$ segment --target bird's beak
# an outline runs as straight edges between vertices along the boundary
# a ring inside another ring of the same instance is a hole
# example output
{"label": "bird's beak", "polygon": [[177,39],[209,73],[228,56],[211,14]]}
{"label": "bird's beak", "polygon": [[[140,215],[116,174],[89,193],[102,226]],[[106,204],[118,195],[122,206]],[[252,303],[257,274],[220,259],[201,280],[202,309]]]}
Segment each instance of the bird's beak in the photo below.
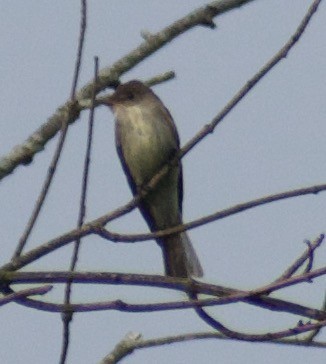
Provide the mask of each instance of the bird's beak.
{"label": "bird's beak", "polygon": [[99,97],[97,100],[97,104],[100,105],[105,105],[109,107],[112,107],[113,103],[111,94],[110,96],[105,95],[107,96]]}

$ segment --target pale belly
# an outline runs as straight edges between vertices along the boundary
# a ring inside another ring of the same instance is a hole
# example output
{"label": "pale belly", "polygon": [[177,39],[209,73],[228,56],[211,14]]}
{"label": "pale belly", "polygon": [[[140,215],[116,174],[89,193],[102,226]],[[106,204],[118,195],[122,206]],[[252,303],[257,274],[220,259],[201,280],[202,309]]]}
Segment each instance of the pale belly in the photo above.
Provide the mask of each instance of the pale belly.
{"label": "pale belly", "polygon": [[177,150],[177,144],[171,130],[164,120],[159,118],[153,119],[153,114],[141,112],[137,107],[133,108],[132,118],[126,116],[131,115],[130,111],[121,117],[122,115],[117,119],[116,132],[116,136],[119,141],[125,161],[127,162],[130,172],[134,179],[137,185],[141,185],[152,177],[172,155]]}
{"label": "pale belly", "polygon": [[[120,146],[124,161],[128,167],[128,171],[132,178],[133,182],[137,187],[141,187],[145,184],[154,176],[176,151],[178,147],[176,137],[169,126],[164,119],[157,118],[153,119],[153,113],[144,113],[135,106],[132,114],[127,113],[116,115],[116,137],[117,141]],[[179,208],[179,196],[180,170],[179,165],[171,168],[167,175],[163,177],[153,191],[146,196],[141,205],[142,212],[151,217],[151,222],[147,221],[152,230],[163,229],[167,227],[177,225],[181,220]]]}

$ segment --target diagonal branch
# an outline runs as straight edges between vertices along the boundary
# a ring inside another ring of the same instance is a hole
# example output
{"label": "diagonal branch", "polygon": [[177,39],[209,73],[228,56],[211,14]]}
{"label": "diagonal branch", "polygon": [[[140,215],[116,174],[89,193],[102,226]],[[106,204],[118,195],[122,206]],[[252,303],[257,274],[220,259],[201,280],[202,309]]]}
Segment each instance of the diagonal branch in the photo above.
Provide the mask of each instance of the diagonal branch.
{"label": "diagonal branch", "polygon": [[296,259],[294,263],[289,266],[286,270],[280,277],[276,279],[276,282],[289,278],[302,266],[307,259],[310,259],[311,255],[321,244],[324,240],[324,235],[322,234],[312,243],[309,242],[308,246],[306,250],[300,257]]}
{"label": "diagonal branch", "polygon": [[[213,23],[212,19],[218,15],[253,1],[254,0],[216,0],[190,13],[157,33],[147,37],[145,41],[111,66],[103,69],[99,71],[98,85],[96,89],[96,94],[108,87],[117,85],[120,76],[131,69],[146,58],[180,35],[196,26],[201,25],[213,27]],[[16,147],[5,156],[0,159],[0,180],[12,172],[19,165],[29,164],[32,160],[35,154],[43,150],[47,142],[57,134],[63,123],[70,124],[77,120],[79,116],[79,112],[71,108],[71,104],[68,100],[64,105],[60,106],[52,116],[24,142]],[[90,99],[94,85],[93,80],[87,84],[76,94],[76,100]]]}

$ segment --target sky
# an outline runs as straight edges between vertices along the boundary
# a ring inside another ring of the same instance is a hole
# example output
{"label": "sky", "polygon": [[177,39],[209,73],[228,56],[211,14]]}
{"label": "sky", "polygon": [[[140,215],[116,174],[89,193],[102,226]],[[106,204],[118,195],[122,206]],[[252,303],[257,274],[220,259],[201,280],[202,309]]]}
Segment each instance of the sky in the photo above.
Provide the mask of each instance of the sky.
{"label": "sky", "polygon": [[[218,127],[183,159],[184,187],[184,221],[188,222],[236,204],[283,191],[326,183],[325,122],[326,67],[325,21],[326,7],[323,1],[301,40],[292,50],[239,104]],[[312,1],[302,0],[256,0],[248,5],[215,18],[217,28],[197,27],[177,38],[121,77],[122,83],[134,79],[146,80],[158,74],[173,70],[177,78],[153,88],[173,115],[183,145],[214,117],[235,94],[291,37]],[[3,88],[0,105],[2,111],[0,155],[4,155],[30,135],[69,98],[79,32],[80,1],[15,1],[1,2],[0,23],[0,77]],[[275,280],[305,249],[304,240],[313,240],[325,231],[326,192],[262,206],[190,231],[189,234],[204,268],[204,281],[240,289],[255,289]],[[98,1],[89,1],[87,33],[79,84],[79,89],[93,77],[94,56],[98,56],[102,68],[110,65],[142,42],[141,31],[156,32],[206,2],[202,0],[159,1],[155,0]],[[72,326],[72,339],[67,363],[97,363],[129,332],[139,332],[147,339],[191,332],[212,331],[192,310],[136,314],[111,311],[75,314]],[[325,355],[321,349],[209,340],[201,340],[138,351],[125,359],[123,363],[228,363],[265,363],[324,363]],[[76,224],[86,137],[88,113],[84,111],[79,120],[70,127],[60,164],[44,208],[26,248],[28,250],[74,228]],[[60,353],[62,325],[59,314],[36,311],[12,303],[0,308],[0,316],[3,332],[0,336],[2,363],[58,363]],[[34,205],[56,145],[56,137],[36,156],[30,165],[20,167],[0,182],[1,265],[9,261]],[[96,109],[94,141],[87,208],[87,222],[129,202],[131,194],[115,150],[113,116],[107,108]],[[153,241],[130,244],[113,244],[98,237],[83,239],[78,266],[78,270],[162,274],[163,266],[159,248]],[[214,307],[207,310],[231,329],[251,333],[273,332],[295,326],[301,317],[257,309],[243,304]],[[185,295],[179,292],[140,287],[79,285],[73,287],[73,303],[120,299],[133,303],[158,302],[184,299]],[[315,281],[279,291],[273,296],[317,308],[321,307],[325,292],[325,276]],[[68,246],[28,266],[24,270],[67,270],[72,248]],[[114,231],[123,233],[148,232],[147,227],[137,210],[107,226]],[[62,302],[63,286],[56,286],[44,299],[53,302]],[[323,246],[315,255],[315,268],[325,266],[326,250]],[[317,338],[326,341],[325,332]]]}

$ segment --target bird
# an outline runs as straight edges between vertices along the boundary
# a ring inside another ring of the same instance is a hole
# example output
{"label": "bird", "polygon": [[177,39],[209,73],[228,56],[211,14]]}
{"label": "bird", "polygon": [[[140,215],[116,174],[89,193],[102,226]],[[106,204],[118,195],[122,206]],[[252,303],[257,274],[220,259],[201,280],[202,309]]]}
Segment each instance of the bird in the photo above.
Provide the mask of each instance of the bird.
{"label": "bird", "polygon": [[[180,142],[176,126],[170,113],[156,94],[140,80],[132,80],[117,87],[114,93],[102,99],[101,103],[109,107],[115,116],[115,133],[116,149],[133,195],[137,195],[146,185],[155,174],[176,155],[180,149]],[[149,191],[139,202],[138,207],[147,224],[152,232],[169,228],[182,224],[183,181],[181,160],[177,160],[170,168],[153,189]],[[181,278],[203,277],[203,270],[195,251],[186,232],[180,232],[176,234],[155,238],[162,251],[166,276]]]}

